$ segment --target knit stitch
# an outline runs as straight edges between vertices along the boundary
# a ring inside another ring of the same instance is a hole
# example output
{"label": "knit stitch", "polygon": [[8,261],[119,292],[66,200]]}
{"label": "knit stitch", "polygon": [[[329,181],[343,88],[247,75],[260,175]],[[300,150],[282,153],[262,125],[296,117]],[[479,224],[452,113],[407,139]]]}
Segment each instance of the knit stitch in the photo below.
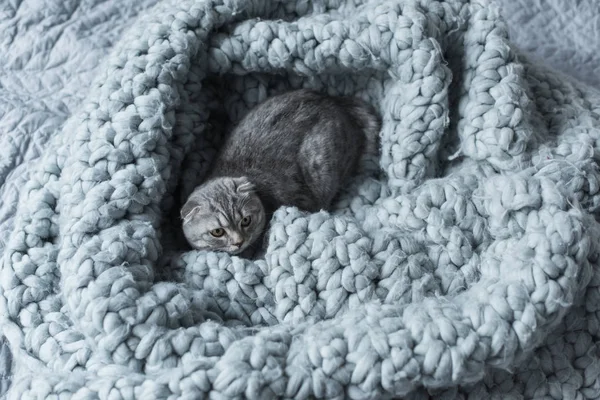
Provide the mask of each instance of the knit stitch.
{"label": "knit stitch", "polygon": [[[56,397],[111,399],[232,398],[428,398],[489,398],[502,392],[503,382],[524,382],[526,397],[542,396],[544,352],[535,350],[555,335],[560,322],[581,320],[581,303],[598,315],[600,276],[593,268],[598,262],[600,229],[594,217],[600,206],[600,94],[527,60],[512,47],[497,7],[486,0],[381,0],[362,3],[358,0],[284,1],[254,0],[164,0],[135,23],[109,57],[79,114],[72,117],[47,151],[28,184],[2,262],[0,280],[2,327],[16,361],[9,399]],[[337,95],[356,95],[373,104],[383,117],[378,169],[364,163],[361,174],[344,191],[334,211],[309,214],[290,207],[277,210],[271,222],[265,260],[252,261],[214,252],[178,250],[173,243],[177,207],[210,166],[227,118],[237,122],[249,109],[274,93],[306,86]],[[591,398],[600,394],[600,367],[581,355],[580,362],[589,367],[588,381],[570,383]],[[508,379],[506,371],[516,372],[517,380]]]}

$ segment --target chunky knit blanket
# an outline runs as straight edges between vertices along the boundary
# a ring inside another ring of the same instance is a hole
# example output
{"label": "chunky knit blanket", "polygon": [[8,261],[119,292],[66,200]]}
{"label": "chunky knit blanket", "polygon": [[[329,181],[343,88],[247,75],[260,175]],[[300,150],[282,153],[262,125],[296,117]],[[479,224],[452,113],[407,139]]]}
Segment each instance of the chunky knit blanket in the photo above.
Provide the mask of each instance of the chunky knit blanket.
{"label": "chunky knit blanket", "polygon": [[[27,182],[2,259],[0,278],[0,309],[3,330],[15,360],[9,398],[146,399],[199,398],[346,398],[361,399],[410,398],[600,398],[600,366],[594,342],[600,333],[599,225],[595,218],[600,206],[600,94],[527,60],[511,45],[497,7],[485,0],[407,0],[357,1],[184,0],[159,2],[129,29],[104,65],[80,111],[53,140]],[[375,106],[383,118],[379,158],[366,157],[359,176],[342,193],[334,211],[312,214],[282,207],[271,220],[266,259],[253,261],[214,252],[190,251],[180,246],[178,206],[207,170],[226,126],[271,94],[306,86],[337,95],[357,95]]]}

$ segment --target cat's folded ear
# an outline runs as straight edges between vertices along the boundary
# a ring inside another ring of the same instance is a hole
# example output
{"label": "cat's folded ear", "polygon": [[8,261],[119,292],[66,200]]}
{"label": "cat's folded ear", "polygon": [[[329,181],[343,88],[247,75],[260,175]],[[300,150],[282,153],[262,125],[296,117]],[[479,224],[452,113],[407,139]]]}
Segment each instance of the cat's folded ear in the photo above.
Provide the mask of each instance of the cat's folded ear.
{"label": "cat's folded ear", "polygon": [[190,220],[199,212],[201,208],[199,204],[194,200],[188,200],[184,205],[181,210],[180,214],[182,219],[186,222]]}
{"label": "cat's folded ear", "polygon": [[244,177],[240,177],[242,178],[235,178],[234,180],[236,187],[236,192],[241,194],[253,192],[255,190],[255,186],[248,179]]}

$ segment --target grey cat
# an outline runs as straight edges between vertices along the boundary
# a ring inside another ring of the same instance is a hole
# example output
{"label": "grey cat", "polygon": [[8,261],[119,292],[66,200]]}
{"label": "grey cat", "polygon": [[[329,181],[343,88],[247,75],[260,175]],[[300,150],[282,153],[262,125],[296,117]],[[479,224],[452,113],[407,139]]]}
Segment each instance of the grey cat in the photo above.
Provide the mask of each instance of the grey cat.
{"label": "grey cat", "polygon": [[355,173],[362,155],[375,149],[380,128],[379,118],[371,107],[356,98],[328,96],[311,90],[301,89],[272,97],[249,112],[226,138],[214,162],[211,172],[203,184],[194,189],[181,211],[184,235],[194,249],[215,250],[236,254],[253,249],[253,245],[260,243],[267,223],[274,211],[281,206],[295,206],[303,210],[314,212],[329,208],[347,178]]}

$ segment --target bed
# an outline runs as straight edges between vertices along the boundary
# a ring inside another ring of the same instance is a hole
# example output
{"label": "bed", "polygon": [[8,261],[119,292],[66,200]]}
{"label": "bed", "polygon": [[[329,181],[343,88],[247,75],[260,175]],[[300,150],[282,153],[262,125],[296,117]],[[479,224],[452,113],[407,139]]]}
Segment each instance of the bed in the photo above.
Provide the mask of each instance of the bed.
{"label": "bed", "polygon": [[[156,0],[126,2],[9,0],[0,6],[0,205],[1,309],[4,315],[0,353],[0,389],[8,398],[45,397],[59,394],[95,398],[169,398],[190,396],[315,398],[520,398],[595,399],[600,397],[598,334],[597,213],[597,153],[600,76],[600,6],[595,0],[503,0],[495,4],[484,1],[375,1],[361,8],[359,0],[281,3],[256,1],[161,4]],[[227,113],[234,120],[269,93],[303,85],[377,101],[382,114],[398,107],[404,121],[412,120],[406,104],[391,104],[387,83],[375,86],[372,79],[406,81],[405,92],[415,86],[437,88],[428,100],[432,115],[400,128],[401,136],[425,121],[431,140],[411,156],[395,154],[392,129],[384,136],[382,165],[389,185],[375,184],[372,177],[351,188],[333,216],[322,212],[309,217],[294,209],[280,210],[276,217],[266,263],[260,264],[218,255],[181,251],[154,235],[164,210],[171,210],[190,189],[169,174],[147,192],[124,185],[118,199],[138,199],[140,219],[111,215],[109,223],[91,211],[110,204],[81,194],[76,187],[109,178],[96,172],[92,179],[74,167],[84,154],[88,162],[110,156],[94,155],[93,138],[112,136],[88,121],[114,121],[118,135],[132,127],[118,124],[107,102],[115,100],[130,71],[118,72],[119,60],[135,59],[136,46],[169,55],[155,62],[169,69],[167,58],[207,49],[207,61],[171,71],[173,82],[155,72],[156,91],[130,100],[140,115],[164,112],[160,118],[148,117],[148,132],[169,126],[189,115],[169,149],[143,159],[150,178],[156,166],[193,175],[204,170],[218,140],[207,134],[195,145],[190,139],[205,127],[221,86],[203,79],[203,74],[231,74],[247,78],[232,79]],[[369,55],[364,48],[350,46],[330,65],[294,63],[298,53],[285,53],[284,41],[304,26],[341,28],[343,40],[359,42],[351,25],[346,30],[343,15],[375,26],[374,15],[403,15],[418,30],[407,30],[421,52],[410,53],[412,70],[391,69],[391,54]],[[460,75],[462,49],[451,42],[475,25],[478,30],[464,43],[472,43],[484,29],[490,39],[481,46],[517,72],[497,84],[496,105],[522,110],[529,128],[507,121],[516,138],[510,150],[482,155],[485,136],[472,140],[478,124],[453,125],[460,115],[475,122],[475,106],[490,103],[462,84],[471,78]],[[548,238],[548,284],[534,294],[518,292],[541,277],[510,270],[523,286],[509,284],[496,268],[526,264],[539,255],[525,256],[539,237],[518,213],[525,209],[538,214],[540,224],[559,221]],[[455,216],[427,214],[444,226],[471,212],[474,221],[441,245],[406,220],[442,206],[440,196],[454,203]],[[175,44],[172,51],[144,44],[174,30],[180,14],[162,18],[176,6],[202,39]],[[485,310],[467,315],[465,303],[498,295],[497,315],[487,328],[473,329],[474,320],[486,318]],[[374,70],[367,80],[311,79],[328,68]],[[101,265],[120,262],[140,268],[92,279],[83,274],[90,260]],[[522,139],[539,124],[548,127],[544,134],[569,136],[564,142],[536,139],[535,149],[521,157]],[[340,286],[329,290],[315,269],[327,265],[346,271],[328,278]],[[231,27],[211,36],[201,30],[204,19],[227,22]],[[418,154],[439,154],[447,181],[433,184],[438,161]],[[170,286],[143,275],[160,266],[174,269],[164,275]],[[138,310],[118,321],[108,314],[112,307]],[[160,84],[176,86],[177,99],[163,100]],[[284,69],[297,74],[283,83],[268,76]],[[53,192],[61,194],[63,213],[51,213]],[[261,53],[261,34],[282,41]],[[453,147],[460,139],[444,136],[446,129],[464,131],[463,146]],[[458,280],[456,270],[438,271],[435,263],[463,265]],[[507,187],[515,196],[510,205],[495,202]],[[372,226],[377,218],[391,221],[399,231]],[[53,187],[54,175],[63,177],[72,189]],[[30,230],[44,231],[40,244],[29,238]],[[473,336],[487,329],[490,340],[486,345]],[[387,259],[395,259],[405,272],[394,273]],[[123,300],[132,279],[130,290],[145,295]],[[382,197],[404,199],[388,207]],[[494,249],[487,259],[477,246]],[[531,161],[537,170],[518,169]],[[52,225],[70,228],[58,235]],[[194,77],[179,82],[178,73]],[[121,292],[105,280],[118,281]],[[162,156],[175,161],[160,165]],[[309,22],[294,22],[304,14]],[[157,31],[144,32],[144,23]],[[154,240],[165,248],[156,251]],[[164,198],[155,204],[152,195]]]}

